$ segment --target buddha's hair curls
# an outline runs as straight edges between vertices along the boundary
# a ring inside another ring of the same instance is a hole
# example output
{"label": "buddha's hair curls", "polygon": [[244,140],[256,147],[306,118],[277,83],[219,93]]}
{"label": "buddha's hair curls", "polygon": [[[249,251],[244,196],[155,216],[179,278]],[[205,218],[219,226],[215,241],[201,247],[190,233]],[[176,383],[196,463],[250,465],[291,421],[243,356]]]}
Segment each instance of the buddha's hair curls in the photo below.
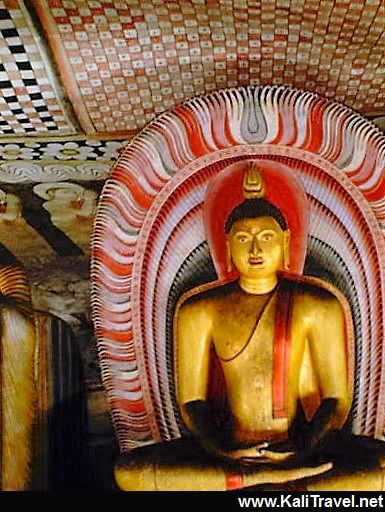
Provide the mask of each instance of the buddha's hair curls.
{"label": "buddha's hair curls", "polygon": [[277,221],[282,230],[286,230],[288,226],[286,221],[280,210],[270,202],[264,199],[247,199],[235,208],[229,215],[225,224],[225,233],[228,234],[233,224],[239,220],[246,218],[271,217]]}

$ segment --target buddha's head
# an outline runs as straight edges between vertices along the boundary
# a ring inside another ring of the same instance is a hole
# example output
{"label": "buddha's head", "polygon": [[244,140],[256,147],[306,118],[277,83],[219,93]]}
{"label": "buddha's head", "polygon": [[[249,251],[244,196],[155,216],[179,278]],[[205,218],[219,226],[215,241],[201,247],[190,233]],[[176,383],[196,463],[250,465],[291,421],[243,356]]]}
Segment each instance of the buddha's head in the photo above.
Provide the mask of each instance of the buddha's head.
{"label": "buddha's head", "polygon": [[[280,264],[274,263],[278,270],[295,275],[302,274],[306,256],[308,236],[309,204],[306,191],[297,174],[288,164],[269,159],[253,159],[235,161],[215,174],[208,185],[203,206],[203,221],[210,253],[219,281],[226,282],[236,279],[245,270],[241,263],[239,254],[250,254],[250,249],[245,237],[240,239],[245,243],[240,243],[234,236],[235,231],[244,231],[244,219],[258,219],[258,231],[272,230],[275,236],[268,241],[269,236],[264,237],[265,247],[259,247],[259,252],[274,254],[270,244],[276,239],[281,248]],[[264,269],[262,265],[252,256],[246,270],[259,277]]]}
{"label": "buddha's head", "polygon": [[263,198],[264,189],[262,176],[257,168],[252,169],[245,172],[244,189],[245,201],[236,207],[229,216],[225,225],[226,237],[228,271],[230,271],[233,263],[242,277],[250,279],[262,279],[275,277],[279,270],[289,270],[289,253],[290,233],[285,219],[279,209]]}

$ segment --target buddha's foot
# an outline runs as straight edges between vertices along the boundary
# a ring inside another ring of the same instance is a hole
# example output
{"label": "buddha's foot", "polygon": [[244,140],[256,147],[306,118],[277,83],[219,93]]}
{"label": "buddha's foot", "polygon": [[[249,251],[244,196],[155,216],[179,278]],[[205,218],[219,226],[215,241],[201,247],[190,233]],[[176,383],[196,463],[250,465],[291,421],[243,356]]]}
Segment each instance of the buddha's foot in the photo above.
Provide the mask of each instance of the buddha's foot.
{"label": "buddha's foot", "polygon": [[319,475],[332,469],[332,463],[326,463],[313,467],[289,468],[282,469],[274,468],[261,468],[250,470],[243,470],[234,471],[219,467],[192,466],[172,467],[154,463],[141,464],[115,467],[115,478],[120,489],[128,491],[136,490],[141,491],[204,491],[208,490],[217,491],[240,489],[256,485],[271,484],[282,484]]}

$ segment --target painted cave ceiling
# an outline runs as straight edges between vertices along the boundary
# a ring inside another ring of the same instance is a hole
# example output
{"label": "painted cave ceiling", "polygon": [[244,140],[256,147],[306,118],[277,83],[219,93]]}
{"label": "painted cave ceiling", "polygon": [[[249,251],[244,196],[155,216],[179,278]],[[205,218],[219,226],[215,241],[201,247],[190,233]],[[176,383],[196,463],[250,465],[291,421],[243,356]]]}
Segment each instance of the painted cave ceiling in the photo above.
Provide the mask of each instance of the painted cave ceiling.
{"label": "painted cave ceiling", "polygon": [[244,85],[286,85],[315,92],[345,104],[384,128],[385,112],[385,5],[383,0],[349,1],[309,0],[183,0],[179,1],[141,0],[0,0],[0,255],[3,262],[18,262],[25,266],[31,283],[36,307],[59,315],[76,328],[89,313],[89,246],[98,195],[108,172],[125,143],[140,129],[157,115],[188,98],[222,88]]}

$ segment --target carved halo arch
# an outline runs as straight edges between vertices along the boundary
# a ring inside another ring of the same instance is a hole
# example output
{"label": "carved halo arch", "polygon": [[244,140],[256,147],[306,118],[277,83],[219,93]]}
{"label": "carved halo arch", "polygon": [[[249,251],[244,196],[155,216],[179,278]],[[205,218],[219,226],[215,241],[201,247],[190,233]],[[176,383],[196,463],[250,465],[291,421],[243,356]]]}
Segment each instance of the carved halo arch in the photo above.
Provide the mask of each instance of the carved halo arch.
{"label": "carved halo arch", "polygon": [[385,243],[381,227],[385,227],[385,137],[373,124],[344,106],[311,93],[289,88],[271,86],[228,89],[192,99],[161,115],[140,132],[125,149],[106,180],[98,206],[92,244],[92,312],[98,346],[103,382],[107,391],[112,418],[122,452],[138,446],[180,437],[182,428],[174,398],[172,340],[172,311],[180,294],[199,283],[215,279],[215,270],[209,258],[202,219],[202,204],[209,179],[232,162],[254,157],[280,161],[290,166],[304,185],[310,205],[309,251],[305,273],[325,276],[347,296],[353,311],[356,334],[356,362],[355,397],[350,420],[353,433],[383,438],[385,423],[385,383],[382,377],[385,361],[384,337]]}

